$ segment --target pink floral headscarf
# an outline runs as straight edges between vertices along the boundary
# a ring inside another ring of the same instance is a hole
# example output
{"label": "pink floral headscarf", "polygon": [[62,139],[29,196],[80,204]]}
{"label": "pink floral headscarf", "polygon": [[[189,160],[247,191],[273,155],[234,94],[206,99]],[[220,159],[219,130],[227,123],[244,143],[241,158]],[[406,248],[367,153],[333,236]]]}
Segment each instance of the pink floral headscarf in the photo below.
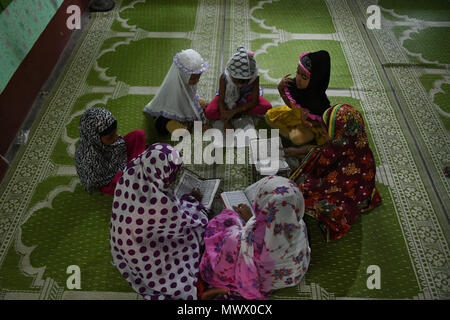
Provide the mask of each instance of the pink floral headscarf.
{"label": "pink floral headscarf", "polygon": [[310,251],[305,223],[302,219],[304,212],[304,200],[301,192],[296,184],[286,178],[275,176],[271,176],[261,180],[258,187],[257,196],[253,204],[255,215],[246,223],[235,211],[227,209],[210,221],[205,232],[205,251],[200,266],[201,277],[212,287],[227,288],[240,294],[247,299],[264,299],[268,298],[272,290],[295,285],[300,282],[307,270],[310,259]]}

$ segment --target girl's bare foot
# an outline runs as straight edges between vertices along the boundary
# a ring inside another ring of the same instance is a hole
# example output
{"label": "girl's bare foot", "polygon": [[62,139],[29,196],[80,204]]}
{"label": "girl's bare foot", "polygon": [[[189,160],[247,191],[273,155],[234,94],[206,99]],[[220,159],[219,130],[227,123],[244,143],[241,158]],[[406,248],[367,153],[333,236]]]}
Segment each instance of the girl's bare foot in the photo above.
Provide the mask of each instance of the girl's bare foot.
{"label": "girl's bare foot", "polygon": [[228,289],[218,288],[211,288],[206,290],[205,290],[201,296],[201,300],[210,300],[214,298],[215,296],[220,295],[224,295],[229,293],[229,291]]}

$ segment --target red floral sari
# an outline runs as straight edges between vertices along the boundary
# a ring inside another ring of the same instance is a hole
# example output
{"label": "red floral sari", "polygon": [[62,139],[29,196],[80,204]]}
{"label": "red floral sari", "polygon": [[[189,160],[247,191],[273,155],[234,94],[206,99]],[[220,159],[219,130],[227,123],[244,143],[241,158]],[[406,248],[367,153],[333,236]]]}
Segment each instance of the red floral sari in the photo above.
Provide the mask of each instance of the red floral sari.
{"label": "red floral sari", "polygon": [[291,180],[296,181],[303,193],[305,200],[305,213],[319,220],[327,241],[339,239],[346,234],[360,213],[367,211],[379,205],[382,200],[375,186],[375,177],[376,167],[374,157],[369,145],[362,116],[356,109],[348,104],[333,106],[324,112],[323,119],[328,129],[328,133],[331,139],[329,143],[311,150],[291,176]]}

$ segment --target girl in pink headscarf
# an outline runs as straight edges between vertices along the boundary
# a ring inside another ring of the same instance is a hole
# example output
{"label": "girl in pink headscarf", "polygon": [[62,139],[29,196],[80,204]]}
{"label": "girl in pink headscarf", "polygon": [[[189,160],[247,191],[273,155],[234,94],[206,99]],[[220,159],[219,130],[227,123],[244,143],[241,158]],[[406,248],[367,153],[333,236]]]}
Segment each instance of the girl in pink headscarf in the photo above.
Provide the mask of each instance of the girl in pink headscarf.
{"label": "girl in pink headscarf", "polygon": [[246,299],[267,299],[273,290],[295,285],[300,282],[307,270],[310,259],[310,249],[308,241],[306,225],[302,219],[304,212],[304,200],[301,192],[296,184],[286,178],[275,176],[271,176],[260,180],[253,206],[254,216],[249,217],[249,208],[244,205],[240,205],[232,210],[226,209],[210,221],[205,232],[205,251],[200,264],[200,274],[202,278],[211,287],[228,289],[232,296],[236,293]]}

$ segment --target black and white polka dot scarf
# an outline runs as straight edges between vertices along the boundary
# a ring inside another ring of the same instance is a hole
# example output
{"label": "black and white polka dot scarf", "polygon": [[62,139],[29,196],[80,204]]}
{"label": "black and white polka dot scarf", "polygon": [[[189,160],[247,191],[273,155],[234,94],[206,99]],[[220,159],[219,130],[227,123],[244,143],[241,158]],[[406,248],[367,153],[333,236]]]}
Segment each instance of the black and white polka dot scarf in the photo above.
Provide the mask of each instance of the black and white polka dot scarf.
{"label": "black and white polka dot scarf", "polygon": [[113,263],[132,288],[146,299],[153,300],[176,299],[188,300],[197,299],[196,283],[198,279],[204,232],[208,222],[205,208],[190,195],[184,195],[178,200],[169,189],[170,183],[174,181],[182,163],[181,155],[173,146],[159,143],[150,146],[146,151],[128,163],[127,167],[117,185],[113,203],[110,230],[110,241]]}
{"label": "black and white polka dot scarf", "polygon": [[103,132],[116,122],[115,117],[107,110],[103,108],[89,108],[82,116],[79,123],[80,133],[80,139],[75,154],[75,165],[82,185],[87,192],[92,193],[99,187],[109,184],[117,173],[125,168],[127,161],[127,152],[125,140],[120,136],[118,140],[112,145],[106,145],[102,143],[100,133]]}

